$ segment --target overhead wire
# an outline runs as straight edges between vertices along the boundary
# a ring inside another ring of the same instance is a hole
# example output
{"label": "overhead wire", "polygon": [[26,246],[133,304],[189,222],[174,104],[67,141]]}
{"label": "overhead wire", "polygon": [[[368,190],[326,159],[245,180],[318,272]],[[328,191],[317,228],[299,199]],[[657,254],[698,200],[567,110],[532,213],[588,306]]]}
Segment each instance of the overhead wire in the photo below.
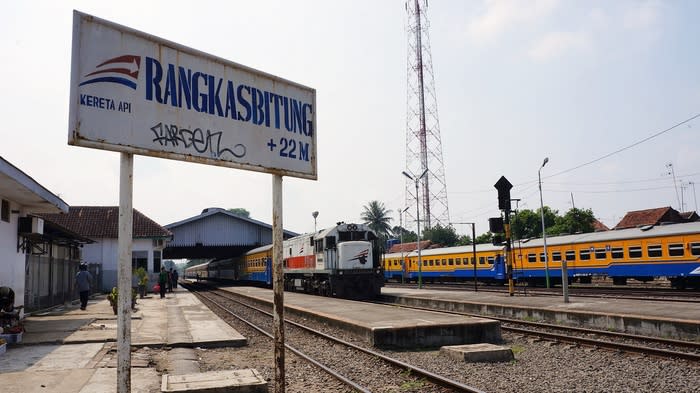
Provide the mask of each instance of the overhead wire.
{"label": "overhead wire", "polygon": [[693,116],[665,129],[643,139],[609,153],[597,158],[592,160],[568,169],[545,176],[544,178],[549,178],[561,175],[594,163],[624,151],[655,138],[676,128],[700,117],[700,113]]}

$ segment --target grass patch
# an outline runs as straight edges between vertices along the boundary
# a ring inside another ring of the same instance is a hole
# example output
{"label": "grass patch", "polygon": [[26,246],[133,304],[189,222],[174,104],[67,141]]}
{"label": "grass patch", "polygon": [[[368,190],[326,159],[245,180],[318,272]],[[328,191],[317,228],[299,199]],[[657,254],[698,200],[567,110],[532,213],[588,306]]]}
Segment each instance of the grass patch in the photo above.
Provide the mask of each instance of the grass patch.
{"label": "grass patch", "polygon": [[511,352],[512,351],[514,356],[516,356],[525,351],[525,347],[524,347],[520,345],[515,345],[511,348]]}

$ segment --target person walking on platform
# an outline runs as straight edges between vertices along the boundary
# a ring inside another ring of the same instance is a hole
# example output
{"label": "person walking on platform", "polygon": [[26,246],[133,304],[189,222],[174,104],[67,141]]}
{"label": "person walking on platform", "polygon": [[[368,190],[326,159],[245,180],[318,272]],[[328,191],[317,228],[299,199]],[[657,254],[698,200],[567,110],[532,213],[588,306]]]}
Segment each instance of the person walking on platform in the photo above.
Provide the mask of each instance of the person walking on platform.
{"label": "person walking on platform", "polygon": [[168,276],[167,289],[168,292],[172,293],[173,285],[173,270],[172,268],[168,271],[167,272]]}
{"label": "person walking on platform", "polygon": [[79,292],[81,304],[80,310],[85,310],[88,302],[88,298],[90,290],[90,281],[92,280],[92,276],[87,270],[87,264],[81,263],[79,267],[79,271],[76,275],[75,279],[76,287]]}
{"label": "person walking on platform", "polygon": [[160,289],[160,299],[165,298],[165,295],[166,287],[168,283],[168,273],[165,269],[165,267],[161,267],[161,271],[160,272],[158,281]]}
{"label": "person walking on platform", "polygon": [[177,288],[179,276],[177,269],[173,270],[173,288]]}

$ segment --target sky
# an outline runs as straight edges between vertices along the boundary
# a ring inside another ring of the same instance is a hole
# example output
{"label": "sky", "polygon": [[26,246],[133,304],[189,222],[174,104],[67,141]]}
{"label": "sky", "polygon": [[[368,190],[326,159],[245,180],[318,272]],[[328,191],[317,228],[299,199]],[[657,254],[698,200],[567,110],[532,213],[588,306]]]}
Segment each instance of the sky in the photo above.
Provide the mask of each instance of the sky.
{"label": "sky", "polygon": [[[681,210],[697,209],[693,183],[700,180],[699,129],[700,115],[700,1],[566,1],[562,0],[508,1],[432,1],[427,6],[437,104],[451,222],[476,222],[477,235],[488,230],[487,218],[499,215],[495,182],[504,175],[514,186],[510,197],[521,199],[518,208],[539,209],[538,172],[546,156],[550,161],[541,169],[543,202],[562,214],[572,207],[592,209],[596,217],[611,228],[629,211],[666,206]],[[0,109],[2,116],[0,155],[71,205],[114,206],[119,204],[119,153],[67,145],[73,9],[90,14],[316,89],[318,181],[287,177],[283,181],[284,228],[301,233],[314,230],[313,211],[318,211],[318,229],[340,222],[359,222],[363,207],[375,199],[385,204],[398,226],[398,210],[405,206],[405,160],[407,84],[407,52],[406,13],[403,1],[181,1],[123,1],[117,2],[73,1],[27,1],[4,4],[0,19],[0,53],[3,75]],[[133,206],[163,226],[188,218],[209,207],[246,208],[254,219],[272,223],[272,175],[142,156],[134,157]],[[466,225],[454,224],[459,234],[472,232]],[[676,181],[668,174],[671,163]]]}

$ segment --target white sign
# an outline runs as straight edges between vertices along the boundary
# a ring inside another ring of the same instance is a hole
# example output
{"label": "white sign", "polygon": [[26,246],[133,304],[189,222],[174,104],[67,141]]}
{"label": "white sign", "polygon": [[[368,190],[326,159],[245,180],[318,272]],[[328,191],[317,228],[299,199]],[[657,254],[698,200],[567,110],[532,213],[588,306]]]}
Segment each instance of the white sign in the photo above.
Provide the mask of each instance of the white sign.
{"label": "white sign", "polygon": [[311,179],[317,179],[316,156],[316,95],[313,89],[104,20],[74,10],[69,129],[68,144],[194,162]]}

